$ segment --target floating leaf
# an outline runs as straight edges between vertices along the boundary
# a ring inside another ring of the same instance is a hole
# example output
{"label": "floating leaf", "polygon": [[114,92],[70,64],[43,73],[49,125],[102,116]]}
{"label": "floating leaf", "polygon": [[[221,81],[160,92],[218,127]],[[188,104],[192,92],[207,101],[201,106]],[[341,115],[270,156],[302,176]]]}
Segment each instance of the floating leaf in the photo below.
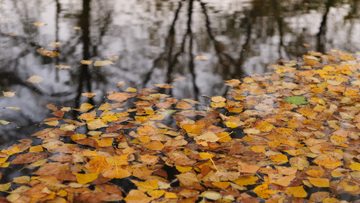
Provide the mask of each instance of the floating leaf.
{"label": "floating leaf", "polygon": [[37,27],[42,27],[46,25],[46,23],[38,21],[37,21],[32,24]]}
{"label": "floating leaf", "polygon": [[218,200],[223,196],[219,193],[214,191],[206,191],[202,193],[201,192],[201,196],[211,200],[215,200],[214,201]]}
{"label": "floating leaf", "polygon": [[177,175],[177,177],[180,182],[180,184],[184,185],[185,186],[191,186],[199,182],[195,174],[190,172],[186,172],[188,173],[184,173]]}
{"label": "floating leaf", "polygon": [[81,184],[86,184],[91,182],[97,179],[99,174],[97,173],[87,173],[83,174],[77,173],[75,174],[76,176],[77,182]]}
{"label": "floating leaf", "polygon": [[330,185],[329,180],[325,178],[311,178],[309,177],[308,179],[311,184],[317,187],[329,187]]}
{"label": "floating leaf", "polygon": [[295,197],[300,198],[305,198],[307,195],[306,191],[304,190],[303,186],[297,186],[295,187],[290,187],[286,188],[286,193]]}
{"label": "floating leaf", "polygon": [[124,199],[127,203],[147,203],[151,201],[153,199],[149,197],[143,192],[138,190],[131,190],[129,193]]}
{"label": "floating leaf", "polygon": [[304,105],[308,103],[307,99],[305,98],[307,97],[301,96],[289,96],[291,97],[286,97],[285,100],[286,102],[297,105]]}
{"label": "floating leaf", "polygon": [[11,185],[11,183],[6,183],[4,184],[0,184],[0,192],[4,192],[10,189]]}
{"label": "floating leaf", "polygon": [[98,60],[100,61],[95,61],[94,64],[95,67],[100,67],[110,65],[114,64],[113,63],[113,62],[109,60]]}
{"label": "floating leaf", "polygon": [[43,78],[41,76],[37,75],[33,75],[31,76],[26,80],[29,82],[34,84],[38,84],[42,82],[43,80]]}
{"label": "floating leaf", "polygon": [[5,98],[6,97],[14,97],[16,94],[16,92],[10,91],[4,91],[2,92]]}
{"label": "floating leaf", "polygon": [[252,185],[256,184],[256,183],[258,179],[258,177],[256,176],[243,176],[239,178],[234,181],[237,185],[243,186]]}
{"label": "floating leaf", "polygon": [[0,120],[0,125],[6,125],[10,124],[10,122],[5,120]]}

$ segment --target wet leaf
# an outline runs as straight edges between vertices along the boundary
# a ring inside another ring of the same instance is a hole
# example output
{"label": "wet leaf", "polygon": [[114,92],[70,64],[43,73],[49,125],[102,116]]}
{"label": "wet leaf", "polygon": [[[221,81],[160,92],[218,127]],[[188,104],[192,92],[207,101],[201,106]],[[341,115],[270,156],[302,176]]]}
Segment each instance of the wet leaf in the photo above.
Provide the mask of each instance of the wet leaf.
{"label": "wet leaf", "polygon": [[86,184],[91,182],[97,179],[99,174],[97,173],[87,173],[83,174],[77,173],[75,174],[76,176],[77,182],[81,184]]}
{"label": "wet leaf", "polygon": [[10,122],[5,120],[0,120],[0,125],[6,125],[10,124]]}
{"label": "wet leaf", "polygon": [[223,196],[219,193],[214,191],[206,191],[202,193],[201,192],[201,196],[211,200],[218,200]]}
{"label": "wet leaf", "polygon": [[0,184],[0,192],[4,192],[10,189],[11,185],[11,183],[6,183],[4,184]]}
{"label": "wet leaf", "polygon": [[304,105],[308,103],[306,99],[306,97],[302,96],[293,96],[289,97],[286,97],[285,100],[286,102],[297,105]]}
{"label": "wet leaf", "polygon": [[258,179],[258,177],[256,176],[243,176],[234,181],[237,185],[243,186],[252,185],[256,184],[256,183]]}
{"label": "wet leaf", "polygon": [[176,176],[180,182],[180,184],[184,185],[185,186],[191,186],[199,182],[198,181],[198,180],[195,174],[190,172],[186,172],[188,173],[183,173]]}
{"label": "wet leaf", "polygon": [[4,91],[2,92],[4,97],[14,97],[16,94],[16,92],[10,91]]}
{"label": "wet leaf", "polygon": [[33,75],[31,76],[26,80],[29,82],[34,84],[38,84],[42,82],[43,80],[43,78],[41,76],[37,75]]}
{"label": "wet leaf", "polygon": [[124,199],[127,203],[147,203],[151,201],[153,199],[149,197],[143,192],[138,190],[131,190],[129,193]]}
{"label": "wet leaf", "polygon": [[97,60],[99,61],[95,61],[94,64],[95,67],[99,67],[111,65],[113,64],[113,62],[109,60]]}
{"label": "wet leaf", "polygon": [[330,185],[330,183],[328,179],[324,178],[311,178],[309,177],[308,179],[311,184],[317,187],[329,187]]}
{"label": "wet leaf", "polygon": [[303,198],[307,197],[307,194],[303,187],[304,186],[297,186],[295,187],[289,187],[286,189],[286,193],[295,197],[299,198]]}

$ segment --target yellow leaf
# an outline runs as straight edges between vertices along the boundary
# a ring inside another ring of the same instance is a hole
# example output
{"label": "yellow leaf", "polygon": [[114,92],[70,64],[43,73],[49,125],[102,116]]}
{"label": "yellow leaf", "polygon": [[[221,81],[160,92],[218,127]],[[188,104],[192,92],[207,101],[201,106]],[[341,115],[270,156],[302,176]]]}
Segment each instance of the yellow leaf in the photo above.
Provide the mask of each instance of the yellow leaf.
{"label": "yellow leaf", "polygon": [[13,180],[14,183],[23,184],[25,184],[29,182],[30,180],[30,176],[18,176],[20,177],[15,177]]}
{"label": "yellow leaf", "polygon": [[59,121],[57,120],[52,120],[44,122],[46,125],[53,126],[57,126],[59,123]]}
{"label": "yellow leaf", "polygon": [[225,121],[225,125],[230,128],[235,128],[239,127],[239,123],[238,122],[230,121]]}
{"label": "yellow leaf", "polygon": [[156,199],[161,197],[161,196],[165,194],[165,191],[163,190],[151,190],[153,191],[148,191],[147,194],[149,194],[152,198]]}
{"label": "yellow leaf", "polygon": [[220,96],[215,96],[211,98],[211,101],[214,102],[225,102],[226,100],[224,97]]}
{"label": "yellow leaf", "polygon": [[85,103],[81,104],[79,109],[77,109],[81,112],[86,112],[93,108],[94,106],[92,104],[88,103]]}
{"label": "yellow leaf", "polygon": [[285,176],[284,176],[277,174],[271,175],[273,174],[269,174],[270,182],[281,186],[286,187],[295,179],[295,175]]}
{"label": "yellow leaf", "polygon": [[80,63],[84,65],[90,65],[94,62],[91,60],[81,60]]}
{"label": "yellow leaf", "polygon": [[38,146],[33,146],[29,148],[29,152],[42,152],[43,151],[43,147],[40,145],[36,145]]}
{"label": "yellow leaf", "polygon": [[72,124],[64,124],[60,126],[60,130],[67,131],[73,131],[78,127]]}
{"label": "yellow leaf", "polygon": [[202,134],[201,135],[194,138],[194,140],[199,141],[199,140],[209,142],[215,142],[219,140],[219,139],[218,135],[217,137],[215,133],[211,132],[206,132]]}
{"label": "yellow leaf", "polygon": [[230,142],[232,139],[229,133],[227,132],[222,132],[215,134],[217,135],[219,139],[218,141],[221,142]]}
{"label": "yellow leaf", "polygon": [[145,192],[154,190],[158,189],[158,180],[154,179],[152,180],[148,180],[144,182],[135,182],[135,184],[138,188],[138,190]]}
{"label": "yellow leaf", "polygon": [[66,191],[62,189],[63,190],[58,191],[57,194],[59,196],[63,197],[67,196],[68,192],[67,194],[67,191]]}
{"label": "yellow leaf", "polygon": [[111,114],[109,113],[101,116],[102,121],[106,123],[111,122],[117,121],[118,119],[118,118],[115,114]]}
{"label": "yellow leaf", "polygon": [[294,187],[290,187],[286,188],[286,193],[289,195],[291,195],[298,198],[303,198],[307,197],[307,194],[303,187],[304,186],[298,186]]}
{"label": "yellow leaf", "polygon": [[204,125],[194,124],[183,124],[181,127],[189,134],[193,134],[197,135],[201,133],[201,132],[204,127]]}
{"label": "yellow leaf", "polygon": [[105,123],[100,119],[94,119],[94,120],[87,122],[87,123],[89,130],[95,130],[100,128],[107,127],[107,124]]}
{"label": "yellow leaf", "polygon": [[88,137],[84,134],[73,134],[72,136],[71,134],[71,139],[74,141],[81,140],[86,138]]}
{"label": "yellow leaf", "polygon": [[239,178],[234,181],[236,184],[241,186],[252,185],[256,184],[256,183],[258,179],[258,177],[256,176],[243,176]]}
{"label": "yellow leaf", "polygon": [[228,182],[212,182],[212,186],[213,185],[221,189],[225,189],[230,186],[230,183]]}
{"label": "yellow leaf", "polygon": [[204,152],[200,152],[199,155],[202,160],[204,160],[209,159],[214,157],[215,155],[210,153]]}
{"label": "yellow leaf", "polygon": [[83,97],[92,98],[96,96],[96,93],[90,92],[85,92],[81,94]]}
{"label": "yellow leaf", "polygon": [[139,190],[131,190],[128,194],[124,199],[126,202],[127,203],[147,203],[151,201],[153,199],[149,197],[145,194],[145,193]]}
{"label": "yellow leaf", "polygon": [[0,120],[0,125],[6,125],[10,124],[10,122],[5,120]]}
{"label": "yellow leaf", "polygon": [[342,146],[346,147],[344,146],[348,146],[343,144],[345,144],[346,141],[347,143],[347,138],[343,136],[337,135],[333,135],[330,137],[330,141],[335,145]]}
{"label": "yellow leaf", "polygon": [[276,193],[276,191],[274,190],[270,190],[269,187],[268,183],[263,183],[263,184],[256,187],[255,187],[253,191],[260,197],[264,199],[268,199],[272,195]]}
{"label": "yellow leaf", "polygon": [[129,170],[121,168],[122,167],[113,167],[111,168],[110,168],[102,172],[102,175],[107,178],[114,179],[114,178],[116,179],[120,179],[125,178],[131,176],[131,172]]}
{"label": "yellow leaf", "polygon": [[342,165],[342,162],[339,160],[327,154],[322,154],[318,156],[313,162],[328,169],[333,169],[337,168],[337,167]]}
{"label": "yellow leaf", "polygon": [[2,164],[6,162],[8,158],[8,157],[1,158],[0,156],[0,164]]}
{"label": "yellow leaf", "polygon": [[265,152],[266,147],[264,146],[253,146],[250,148],[253,152],[260,153],[265,153],[266,151]]}
{"label": "yellow leaf", "polygon": [[124,91],[132,93],[136,93],[137,91],[137,89],[132,87],[129,87]]}
{"label": "yellow leaf", "polygon": [[99,174],[97,173],[91,173],[83,174],[77,173],[75,174],[76,176],[77,182],[81,184],[86,184],[91,182],[97,179]]}
{"label": "yellow leaf", "polygon": [[30,76],[27,80],[29,82],[35,84],[41,83],[43,80],[43,78],[42,77],[37,75],[32,75],[34,76]]}
{"label": "yellow leaf", "polygon": [[310,176],[315,177],[319,177],[323,176],[324,172],[325,171],[320,168],[313,168],[306,170],[306,171],[305,173]]}
{"label": "yellow leaf", "polygon": [[144,148],[145,147],[151,150],[161,150],[165,147],[164,146],[160,141],[154,141],[144,144]]}
{"label": "yellow leaf", "polygon": [[206,191],[202,193],[201,192],[201,196],[211,200],[218,200],[223,196],[219,193],[214,191]]}
{"label": "yellow leaf", "polygon": [[126,154],[122,155],[121,155],[109,157],[106,158],[106,162],[110,165],[115,166],[128,165],[128,155]]}
{"label": "yellow leaf", "polygon": [[335,178],[343,177],[345,174],[345,172],[348,170],[341,168],[336,168],[336,169],[331,171],[331,176]]}
{"label": "yellow leaf", "polygon": [[292,167],[297,168],[299,170],[303,170],[309,166],[309,163],[305,157],[301,157],[300,156],[296,157],[292,157],[290,160],[290,163]]}
{"label": "yellow leaf", "polygon": [[244,163],[245,162],[240,162],[238,163],[239,167],[239,172],[243,173],[247,173],[254,174],[258,171],[260,167],[256,165]]}
{"label": "yellow leaf", "polygon": [[311,184],[317,187],[329,187],[330,185],[329,180],[325,178],[313,178],[309,177],[308,179]]}
{"label": "yellow leaf", "polygon": [[211,104],[210,104],[212,108],[221,108],[226,106],[226,103],[224,102],[211,102]]}
{"label": "yellow leaf", "polygon": [[188,186],[192,186],[197,183],[199,182],[197,178],[196,174],[195,174],[191,172],[186,172],[188,173],[184,173],[177,175],[176,176],[180,182],[182,184],[180,185]]}
{"label": "yellow leaf", "polygon": [[32,24],[37,27],[41,27],[46,25],[46,23],[38,21],[34,22]]}
{"label": "yellow leaf", "polygon": [[6,97],[14,97],[16,93],[17,92],[9,91],[4,91],[2,92],[5,98]]}
{"label": "yellow leaf", "polygon": [[358,162],[352,162],[349,166],[350,169],[356,171],[360,171],[360,163]]}
{"label": "yellow leaf", "polygon": [[168,199],[174,199],[178,198],[176,194],[172,192],[166,192],[165,194],[165,198]]}
{"label": "yellow leaf", "polygon": [[112,146],[113,142],[113,138],[102,138],[100,139],[96,139],[97,143],[98,143],[99,147],[108,147]]}
{"label": "yellow leaf", "polygon": [[339,203],[340,201],[338,199],[329,197],[324,199],[323,198],[322,203]]}
{"label": "yellow leaf", "polygon": [[184,173],[188,172],[192,170],[192,167],[190,166],[182,166],[176,165],[176,168],[180,173]]}
{"label": "yellow leaf", "polygon": [[99,61],[95,61],[94,64],[95,67],[100,67],[110,65],[114,64],[113,63],[113,62],[109,60],[97,60]]}
{"label": "yellow leaf", "polygon": [[255,127],[262,132],[270,132],[274,127],[272,124],[266,121],[260,121],[262,122],[258,122]]}
{"label": "yellow leaf", "polygon": [[6,154],[10,156],[11,155],[18,153],[22,151],[18,146],[13,146],[11,147],[6,149],[1,151],[1,152]]}
{"label": "yellow leaf", "polygon": [[271,154],[270,159],[277,164],[283,164],[288,162],[288,159],[286,155],[282,154],[275,154],[277,155],[272,155]]}
{"label": "yellow leaf", "polygon": [[261,132],[257,129],[253,128],[246,128],[248,129],[244,129],[244,132],[247,134],[258,134]]}
{"label": "yellow leaf", "polygon": [[112,93],[108,95],[108,99],[111,100],[119,102],[127,101],[126,100],[132,97],[131,94],[123,92],[115,92],[117,93]]}
{"label": "yellow leaf", "polygon": [[4,184],[0,184],[0,192],[4,192],[10,189],[11,185],[11,183],[6,183]]}
{"label": "yellow leaf", "polygon": [[0,168],[5,168],[9,167],[10,163],[11,162],[6,162],[2,164],[0,164]]}

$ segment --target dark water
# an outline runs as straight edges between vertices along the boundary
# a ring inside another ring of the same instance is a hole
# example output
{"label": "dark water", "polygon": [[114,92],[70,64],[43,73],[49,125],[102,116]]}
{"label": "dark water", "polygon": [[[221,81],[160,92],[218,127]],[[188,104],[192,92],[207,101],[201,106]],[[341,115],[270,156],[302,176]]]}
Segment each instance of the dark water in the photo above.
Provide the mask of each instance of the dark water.
{"label": "dark water", "polygon": [[[335,48],[356,52],[360,47],[359,0],[221,0],[147,0],[0,0],[0,91],[14,91],[17,95],[11,98],[0,97],[0,120],[8,120],[10,124],[0,126],[0,146],[22,137],[26,137],[37,128],[37,123],[47,116],[46,104],[53,103],[74,107],[89,99],[80,96],[84,92],[94,92],[98,95],[89,101],[95,104],[102,103],[107,91],[118,90],[117,83],[123,81],[130,86],[139,88],[152,86],[157,83],[171,83],[175,87],[171,93],[173,96],[200,99],[202,95],[224,94],[223,80],[242,77],[249,74],[271,71],[268,65],[282,59],[295,59],[308,50],[324,51]],[[104,60],[109,58],[115,61],[112,65],[99,68],[80,64],[81,59]],[[42,57],[36,50],[41,47],[61,52],[58,58]],[[33,75],[40,75],[44,80],[38,84],[28,83],[27,79]],[[56,68],[57,64],[70,65],[69,69]],[[43,22],[44,26],[34,26],[33,22]],[[10,106],[20,108],[19,110],[5,109]],[[54,42],[60,42],[60,47],[54,46]]]}

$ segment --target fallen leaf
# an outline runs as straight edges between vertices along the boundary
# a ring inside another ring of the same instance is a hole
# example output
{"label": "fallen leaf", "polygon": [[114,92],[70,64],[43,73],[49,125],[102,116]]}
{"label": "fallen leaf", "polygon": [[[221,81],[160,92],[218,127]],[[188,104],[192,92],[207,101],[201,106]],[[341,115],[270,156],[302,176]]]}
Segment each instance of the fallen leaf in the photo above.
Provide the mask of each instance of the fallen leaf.
{"label": "fallen leaf", "polygon": [[16,94],[16,92],[10,91],[4,91],[2,92],[4,97],[14,97]]}
{"label": "fallen leaf", "polygon": [[303,198],[307,197],[307,194],[303,187],[304,186],[296,186],[294,187],[287,187],[286,189],[286,193],[293,196],[297,198]]}
{"label": "fallen leaf", "polygon": [[37,75],[33,75],[31,76],[26,80],[29,82],[34,84],[38,84],[42,82],[43,80],[43,78],[41,76]]}
{"label": "fallen leaf", "polygon": [[98,60],[94,62],[94,66],[96,67],[100,67],[110,65],[114,64],[113,63],[113,62],[109,60]]}
{"label": "fallen leaf", "polygon": [[99,174],[97,173],[87,173],[83,174],[77,173],[75,174],[76,176],[77,182],[81,184],[86,184],[92,182],[97,179]]}
{"label": "fallen leaf", "polygon": [[131,190],[129,193],[124,199],[126,202],[127,203],[147,203],[151,201],[152,199],[152,198],[147,196],[144,192],[137,190]]}
{"label": "fallen leaf", "polygon": [[304,105],[308,103],[306,99],[306,97],[302,96],[289,96],[291,97],[286,97],[285,100],[286,102],[297,105]]}

